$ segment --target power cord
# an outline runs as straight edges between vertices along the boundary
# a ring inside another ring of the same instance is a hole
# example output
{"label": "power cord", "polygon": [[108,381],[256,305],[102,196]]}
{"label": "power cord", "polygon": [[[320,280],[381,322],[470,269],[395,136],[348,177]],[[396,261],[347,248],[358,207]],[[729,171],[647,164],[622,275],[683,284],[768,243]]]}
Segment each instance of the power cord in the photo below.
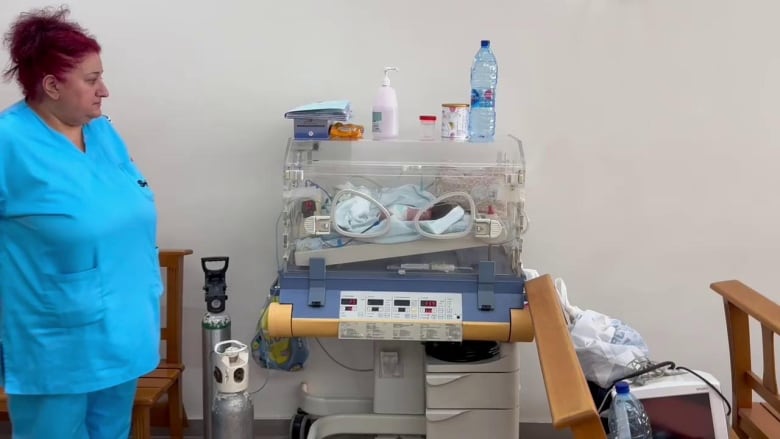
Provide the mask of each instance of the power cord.
{"label": "power cord", "polygon": [[366,369],[361,369],[348,366],[339,361],[332,356],[325,348],[321,342],[319,338],[315,338],[315,340],[325,354],[335,363],[345,369],[356,372],[371,372],[375,369],[372,368]]}
{"label": "power cord", "polygon": [[600,414],[602,411],[606,402],[610,398],[611,390],[615,385],[615,384],[621,381],[640,376],[645,374],[662,368],[666,366],[672,370],[682,370],[692,374],[700,379],[718,394],[725,404],[727,408],[726,417],[730,416],[732,408],[727,398],[714,385],[697,373],[687,367],[677,366],[674,362],[668,361],[664,361],[644,368],[613,381],[611,385],[606,389],[606,394],[598,408],[597,412]]}
{"label": "power cord", "polygon": [[692,370],[681,366],[679,366],[675,369],[683,370],[688,372],[694,375],[700,379],[716,392],[721,398],[727,406],[727,410],[726,417],[730,416],[732,409],[731,405],[722,393],[711,383]]}

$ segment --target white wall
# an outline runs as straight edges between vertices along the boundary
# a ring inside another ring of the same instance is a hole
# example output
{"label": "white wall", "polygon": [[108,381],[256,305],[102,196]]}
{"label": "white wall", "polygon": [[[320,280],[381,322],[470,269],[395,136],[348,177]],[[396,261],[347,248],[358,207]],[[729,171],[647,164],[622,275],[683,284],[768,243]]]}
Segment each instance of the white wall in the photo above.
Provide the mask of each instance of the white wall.
{"label": "white wall", "polygon": [[[526,242],[526,265],[565,278],[574,304],[625,319],[645,336],[655,358],[711,371],[728,386],[728,358],[721,304],[708,289],[709,282],[736,276],[780,301],[774,277],[780,233],[779,173],[780,57],[778,53],[780,3],[770,0],[743,2],[724,0],[398,1],[352,2],[343,0],[279,2],[233,1],[71,1],[74,16],[97,35],[104,47],[104,63],[112,97],[105,105],[158,194],[161,246],[194,248],[187,265],[185,311],[186,407],[191,417],[200,418],[200,317],[203,311],[199,257],[226,254],[232,258],[228,278],[235,337],[250,339],[261,303],[274,276],[274,222],[279,209],[281,156],[291,124],[282,118],[283,111],[310,100],[345,97],[352,100],[359,123],[367,123],[369,106],[385,64],[402,68],[393,80],[401,103],[403,133],[416,135],[418,113],[438,113],[440,103],[468,98],[468,66],[481,38],[491,38],[499,60],[498,125],[525,138],[529,165],[529,210],[533,223]],[[315,345],[307,371],[295,374],[274,373],[256,402],[257,418],[287,418],[295,411],[297,384],[305,378],[318,393],[370,394],[370,377],[336,367]],[[549,418],[534,346],[525,344],[523,420],[540,422]],[[324,340],[334,356],[357,367],[370,366],[370,351],[363,345]],[[5,27],[19,11],[46,3],[28,0],[2,0],[0,22]],[[14,84],[0,85],[0,104],[10,104],[18,95]],[[256,370],[252,375],[259,384],[265,372]]]}

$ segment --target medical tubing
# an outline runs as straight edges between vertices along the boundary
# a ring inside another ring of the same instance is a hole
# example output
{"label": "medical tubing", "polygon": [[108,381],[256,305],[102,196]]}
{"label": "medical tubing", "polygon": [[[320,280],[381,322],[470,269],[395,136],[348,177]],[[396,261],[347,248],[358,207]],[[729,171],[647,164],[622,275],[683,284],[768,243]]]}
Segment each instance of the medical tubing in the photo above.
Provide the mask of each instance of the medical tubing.
{"label": "medical tubing", "polygon": [[[473,227],[475,215],[476,215],[476,205],[474,200],[467,192],[450,192],[442,195],[431,202],[424,208],[418,211],[413,220],[416,231],[422,236],[434,239],[458,239],[469,235]],[[451,233],[439,235],[426,232],[419,226],[420,219],[424,212],[431,208],[438,203],[446,199],[455,197],[457,196],[463,197],[468,200],[470,209],[469,221],[468,225],[464,231],[455,233]]]}
{"label": "medical tubing", "polygon": [[374,370],[373,367],[364,369],[352,367],[348,366],[343,363],[339,361],[324,347],[319,338],[315,338],[315,340],[320,347],[323,352],[325,353],[328,358],[341,367],[347,370],[357,372],[371,372]]}
{"label": "medical tubing", "polygon": [[266,370],[266,371],[263,383],[256,389],[250,392],[249,393],[250,396],[253,396],[261,391],[265,388],[269,381],[270,370]]}
{"label": "medical tubing", "polygon": [[332,209],[335,212],[338,201],[344,194],[350,194],[361,197],[378,206],[385,219],[387,219],[385,227],[373,234],[348,232],[344,230],[339,226],[335,214],[331,218],[331,222],[334,230],[339,234],[343,236],[359,239],[367,239],[376,238],[386,235],[390,230],[390,223],[389,219],[391,214],[381,203],[369,195],[353,189],[342,189],[333,196],[332,203]]}
{"label": "medical tubing", "polygon": [[279,213],[276,221],[275,230],[275,257],[277,264],[277,271],[281,271],[283,265],[283,261],[280,257],[280,244],[279,240],[280,230],[280,223],[282,218],[285,212],[283,211]]}
{"label": "medical tubing", "polygon": [[312,186],[320,190],[327,196],[329,200],[333,199],[330,194],[326,189],[315,182],[309,179],[307,179],[303,182],[308,186]]}

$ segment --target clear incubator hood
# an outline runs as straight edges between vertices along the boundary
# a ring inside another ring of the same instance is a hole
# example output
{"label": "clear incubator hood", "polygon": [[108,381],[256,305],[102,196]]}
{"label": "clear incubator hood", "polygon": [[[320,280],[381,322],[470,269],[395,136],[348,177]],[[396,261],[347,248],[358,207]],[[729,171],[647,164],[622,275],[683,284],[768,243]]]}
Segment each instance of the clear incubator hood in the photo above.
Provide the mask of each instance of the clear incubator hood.
{"label": "clear incubator hood", "polygon": [[493,261],[495,274],[522,275],[521,263],[522,237],[527,227],[525,211],[525,162],[521,140],[513,136],[498,136],[493,143],[472,143],[446,140],[342,140],[312,141],[289,139],[286,151],[283,174],[283,207],[277,229],[278,260],[280,272],[307,271],[314,260],[332,270],[347,270],[351,272],[380,272],[404,275],[420,272],[445,275],[477,273],[480,262]]}

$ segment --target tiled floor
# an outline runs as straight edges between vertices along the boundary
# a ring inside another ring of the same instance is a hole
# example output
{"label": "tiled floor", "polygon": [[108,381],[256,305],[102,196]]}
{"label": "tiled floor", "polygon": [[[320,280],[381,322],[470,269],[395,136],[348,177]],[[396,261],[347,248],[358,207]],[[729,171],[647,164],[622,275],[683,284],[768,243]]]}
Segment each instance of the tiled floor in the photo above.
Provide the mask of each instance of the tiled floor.
{"label": "tiled floor", "polygon": [[[550,424],[521,424],[520,435],[520,439],[572,439],[570,431],[555,431]],[[344,435],[342,436],[336,436],[328,437],[328,439],[373,439],[373,436],[365,436],[365,437],[350,435]],[[258,435],[254,439],[289,439],[289,436],[285,435],[268,436]],[[154,436],[153,439],[169,439],[169,436]],[[198,436],[185,436],[185,439],[203,439]]]}
{"label": "tiled floor", "polygon": [[[289,439],[289,436],[255,436],[255,439]],[[327,439],[358,439],[358,436],[332,436]],[[153,436],[152,439],[170,439],[170,436]],[[184,439],[202,439],[201,437],[197,436],[185,436]]]}
{"label": "tiled floor", "polygon": [[[555,431],[550,424],[521,424],[520,431],[520,437],[524,439],[571,439],[571,433],[567,431]],[[288,435],[279,435],[278,429],[272,430],[278,434],[269,436],[268,434],[255,436],[255,439],[289,439]],[[0,425],[0,439],[12,439],[6,426]],[[363,438],[356,436],[334,436],[327,439],[372,439],[371,436]],[[160,434],[152,436],[152,439],[169,439],[169,436]],[[194,435],[187,435],[184,439],[202,439],[202,436]]]}

